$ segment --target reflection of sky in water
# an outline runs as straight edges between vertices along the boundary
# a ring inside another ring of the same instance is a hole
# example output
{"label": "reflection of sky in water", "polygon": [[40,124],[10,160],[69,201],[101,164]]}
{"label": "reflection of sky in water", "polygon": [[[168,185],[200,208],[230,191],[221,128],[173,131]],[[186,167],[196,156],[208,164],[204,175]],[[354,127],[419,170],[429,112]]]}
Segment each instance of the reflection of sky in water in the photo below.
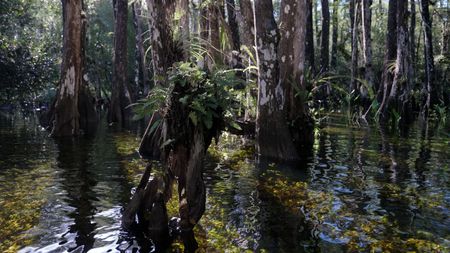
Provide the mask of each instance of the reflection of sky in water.
{"label": "reflection of sky in water", "polygon": [[[253,162],[253,150],[247,148],[241,138],[224,135],[218,147],[211,148],[206,163],[204,177],[207,190],[206,212],[195,231],[200,247],[207,251],[226,249],[231,252],[247,249],[254,250],[310,252],[317,250],[324,252],[340,252],[348,250],[391,249],[402,251],[414,250],[425,251],[440,244],[442,253],[450,247],[450,197],[448,181],[450,158],[448,137],[437,134],[429,129],[429,138],[422,138],[419,129],[415,128],[403,139],[388,134],[375,127],[368,129],[352,128],[340,123],[340,119],[331,118],[332,124],[318,131],[313,156],[295,167],[283,166],[276,168],[270,165],[265,169],[258,169]],[[54,141],[46,137],[47,133],[31,126],[33,122],[7,121],[1,118],[0,126],[0,217],[6,225],[12,227],[17,220],[16,233],[8,233],[6,228],[0,229],[0,242],[0,250],[21,248],[20,252],[115,252],[136,250],[142,245],[133,237],[120,230],[120,213],[141,171],[137,156],[133,152],[138,142],[134,135],[113,135],[106,125],[101,125],[95,138],[72,141]],[[114,149],[118,144],[122,159]],[[24,216],[36,218],[22,220]]]}

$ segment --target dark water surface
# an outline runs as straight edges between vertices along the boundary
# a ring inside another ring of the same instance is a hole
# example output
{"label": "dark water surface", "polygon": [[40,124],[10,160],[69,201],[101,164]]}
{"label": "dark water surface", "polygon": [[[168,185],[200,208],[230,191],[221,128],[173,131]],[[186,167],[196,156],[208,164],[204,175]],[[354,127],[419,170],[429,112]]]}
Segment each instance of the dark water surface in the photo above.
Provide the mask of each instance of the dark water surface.
{"label": "dark water surface", "polygon": [[[220,143],[210,148],[204,174],[207,190],[207,209],[195,231],[201,252],[342,252],[450,252],[450,169],[450,131],[446,129],[426,129],[415,126],[402,138],[386,133],[375,126],[360,128],[348,126],[341,117],[332,117],[323,129],[317,130],[313,153],[305,161],[294,166],[277,166],[270,164],[265,168],[258,168],[254,162],[254,150],[250,142],[234,136],[224,135]],[[47,137],[48,133],[41,130],[32,118],[0,115],[0,252],[146,252],[150,247],[120,229],[121,211],[129,199],[131,188],[137,184],[145,162],[140,160],[135,152],[139,140],[136,134],[115,133],[104,123],[100,125],[96,135],[89,138],[54,140]],[[176,240],[168,251],[179,252],[183,244]],[[176,216],[176,201],[168,203],[169,213]]]}

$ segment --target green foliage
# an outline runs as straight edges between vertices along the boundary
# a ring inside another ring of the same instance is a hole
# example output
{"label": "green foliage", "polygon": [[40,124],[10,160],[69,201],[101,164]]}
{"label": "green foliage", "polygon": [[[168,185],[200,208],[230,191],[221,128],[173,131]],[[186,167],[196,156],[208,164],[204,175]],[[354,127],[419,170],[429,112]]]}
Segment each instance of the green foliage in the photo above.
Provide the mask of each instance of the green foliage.
{"label": "green foliage", "polygon": [[29,1],[17,0],[10,1],[1,1],[0,6],[0,54],[0,88],[2,91],[0,95],[0,103],[6,103],[13,104],[19,102],[23,105],[27,104],[38,99],[46,99],[42,102],[49,102],[44,94],[53,89],[58,80],[60,46],[61,16],[60,3],[57,1],[49,0],[44,4],[40,1],[33,0]]}
{"label": "green foliage", "polygon": [[188,62],[180,62],[175,65],[169,78],[171,85],[182,85],[180,86],[190,85],[190,92],[179,99],[181,103],[190,109],[189,118],[194,125],[203,124],[208,130],[212,127],[214,118],[220,119],[223,115],[231,117],[233,114],[232,106],[234,101],[231,92],[235,86],[241,82],[235,76],[235,70],[225,70],[217,69],[210,74],[200,68],[196,65]]}
{"label": "green foliage", "polygon": [[435,105],[432,112],[432,116],[438,120],[442,125],[445,125],[447,122],[447,118],[449,114],[448,108],[446,106],[442,105]]}
{"label": "green foliage", "polygon": [[145,117],[150,115],[154,112],[160,110],[164,105],[165,100],[169,93],[169,87],[159,87],[159,86],[152,89],[149,93],[147,97],[139,100],[139,101],[128,106],[133,108],[134,113],[133,120],[139,120]]}
{"label": "green foliage", "polygon": [[[232,118],[235,114],[236,104],[233,94],[235,86],[242,82],[235,75],[236,70],[227,70],[217,69],[210,74],[193,63],[187,62],[180,62],[175,64],[170,73],[168,86],[164,87],[155,87],[146,98],[140,100],[136,103],[131,105],[135,113],[134,119],[140,119],[164,108],[165,102],[176,84],[188,88],[188,92],[178,100],[186,107],[189,108],[189,118],[193,125],[201,124],[209,130],[213,125],[214,119],[220,119],[224,116],[228,119]],[[159,122],[156,122],[152,128],[156,128]],[[235,126],[237,128],[236,124],[230,124]]]}

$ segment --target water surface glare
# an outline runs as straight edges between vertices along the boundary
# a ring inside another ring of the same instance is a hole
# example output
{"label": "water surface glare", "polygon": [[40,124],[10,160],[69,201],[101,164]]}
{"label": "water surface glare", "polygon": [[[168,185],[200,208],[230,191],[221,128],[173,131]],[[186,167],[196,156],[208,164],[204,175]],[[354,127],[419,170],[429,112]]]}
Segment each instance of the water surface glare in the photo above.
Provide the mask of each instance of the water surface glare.
{"label": "water surface glare", "polygon": [[[450,137],[448,129],[422,128],[415,126],[402,137],[375,127],[349,127],[341,116],[330,117],[324,128],[317,130],[313,150],[303,162],[289,166],[255,166],[253,142],[235,136],[224,134],[218,144],[213,144],[208,151],[204,175],[207,192],[206,212],[194,232],[202,252],[241,252],[245,250],[265,252],[450,252],[450,193],[449,189]],[[116,133],[104,123],[100,124],[96,136],[55,140],[47,137],[48,133],[39,128],[33,118],[0,115],[0,252],[150,252],[153,245],[120,229],[121,211],[129,200],[131,188],[137,184],[145,163],[138,158],[136,151],[139,139],[136,133]],[[183,247],[181,241],[174,241],[168,252],[181,252]],[[176,215],[176,200],[168,203],[169,214]]]}

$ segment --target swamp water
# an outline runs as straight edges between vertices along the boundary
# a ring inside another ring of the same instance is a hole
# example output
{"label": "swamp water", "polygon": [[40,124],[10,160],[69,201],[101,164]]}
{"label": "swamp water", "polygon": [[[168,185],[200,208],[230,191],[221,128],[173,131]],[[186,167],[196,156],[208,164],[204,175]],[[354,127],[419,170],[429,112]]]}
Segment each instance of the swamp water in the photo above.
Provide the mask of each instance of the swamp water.
{"label": "swamp water", "polygon": [[[218,145],[209,148],[204,175],[207,192],[206,212],[194,232],[201,252],[411,252],[450,252],[450,137],[448,129],[421,129],[415,126],[402,138],[384,132],[375,126],[360,128],[348,126],[342,117],[331,117],[322,129],[317,130],[313,151],[303,163],[288,167],[269,165],[264,168],[255,167],[254,150],[250,142],[235,136],[223,135]],[[94,137],[63,140],[54,140],[47,137],[48,133],[41,130],[33,119],[0,115],[0,252],[148,252],[151,246],[120,229],[121,211],[128,201],[132,187],[136,186],[146,163],[138,158],[136,151],[139,139],[137,134],[115,133],[103,122]],[[182,252],[182,242],[174,241],[167,252]],[[177,202],[168,202],[169,214],[176,215]]]}

